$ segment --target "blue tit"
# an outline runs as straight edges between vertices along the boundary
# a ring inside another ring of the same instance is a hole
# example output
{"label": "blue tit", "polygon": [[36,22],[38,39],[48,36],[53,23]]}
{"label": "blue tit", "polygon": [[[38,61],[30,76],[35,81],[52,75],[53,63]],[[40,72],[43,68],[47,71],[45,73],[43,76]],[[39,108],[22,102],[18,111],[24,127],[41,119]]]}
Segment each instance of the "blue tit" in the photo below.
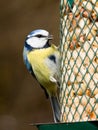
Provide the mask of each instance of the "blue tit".
{"label": "blue tit", "polygon": [[57,47],[53,44],[49,44],[51,43],[49,41],[53,39],[52,35],[50,35],[48,31],[40,29],[33,31],[26,37],[23,53],[23,56],[24,62],[28,70],[36,79],[45,92],[46,96],[49,97],[51,103],[55,122],[59,122],[60,120],[60,106],[57,94],[58,88],[57,84],[58,84],[59,79],[59,75],[60,59],[60,54]]}

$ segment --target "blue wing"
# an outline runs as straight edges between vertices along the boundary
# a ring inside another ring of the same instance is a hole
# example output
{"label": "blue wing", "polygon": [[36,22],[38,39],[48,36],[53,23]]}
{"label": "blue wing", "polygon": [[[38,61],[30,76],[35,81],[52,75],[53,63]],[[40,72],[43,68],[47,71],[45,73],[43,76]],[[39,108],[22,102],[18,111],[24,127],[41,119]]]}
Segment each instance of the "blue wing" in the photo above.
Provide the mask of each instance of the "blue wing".
{"label": "blue wing", "polygon": [[29,72],[32,73],[32,67],[28,60],[27,55],[29,51],[29,49],[28,51],[26,47],[24,47],[23,54],[23,56],[24,62]]}

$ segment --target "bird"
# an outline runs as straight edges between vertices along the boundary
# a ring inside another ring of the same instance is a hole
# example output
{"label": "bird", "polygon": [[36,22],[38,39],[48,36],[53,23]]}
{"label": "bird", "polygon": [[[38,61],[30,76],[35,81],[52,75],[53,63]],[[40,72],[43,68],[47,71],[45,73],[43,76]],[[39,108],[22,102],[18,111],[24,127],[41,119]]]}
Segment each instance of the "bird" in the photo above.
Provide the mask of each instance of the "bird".
{"label": "bird", "polygon": [[23,52],[23,56],[24,64],[26,65],[27,69],[31,74],[39,83],[39,84],[44,91],[47,98],[51,99],[50,100],[53,112],[54,121],[55,123],[60,122],[60,105],[58,93],[59,89],[59,82],[60,58],[60,53],[58,47],[57,47],[49,41],[53,39],[53,35],[52,35],[47,31],[43,29],[38,29],[29,33],[26,38],[24,44]]}

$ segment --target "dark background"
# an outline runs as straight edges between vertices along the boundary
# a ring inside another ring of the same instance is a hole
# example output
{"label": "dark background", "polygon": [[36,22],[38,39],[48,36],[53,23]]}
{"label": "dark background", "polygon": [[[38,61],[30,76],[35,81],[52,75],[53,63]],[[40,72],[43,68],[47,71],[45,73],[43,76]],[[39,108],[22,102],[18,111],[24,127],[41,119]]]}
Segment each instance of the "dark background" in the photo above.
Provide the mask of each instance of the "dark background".
{"label": "dark background", "polygon": [[0,1],[0,130],[33,130],[37,129],[33,127],[28,124],[35,123],[42,123],[51,122],[53,121],[52,114],[52,113],[49,100],[46,99],[43,91],[39,86],[39,85],[32,77],[28,72],[24,64],[23,63],[22,50],[23,52],[24,41],[27,34],[33,30],[41,28],[41,29],[45,29],[49,31],[50,33],[54,35],[54,41],[52,41],[58,45],[59,43],[59,1],[57,0],[24,0],[4,0]]}

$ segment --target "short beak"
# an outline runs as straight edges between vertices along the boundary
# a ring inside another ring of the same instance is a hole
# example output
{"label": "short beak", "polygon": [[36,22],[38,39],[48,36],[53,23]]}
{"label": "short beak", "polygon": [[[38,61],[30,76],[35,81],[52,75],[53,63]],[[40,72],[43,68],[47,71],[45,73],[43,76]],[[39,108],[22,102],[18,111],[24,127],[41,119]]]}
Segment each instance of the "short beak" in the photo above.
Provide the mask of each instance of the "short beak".
{"label": "short beak", "polygon": [[53,35],[48,35],[48,40],[52,40],[53,39]]}

